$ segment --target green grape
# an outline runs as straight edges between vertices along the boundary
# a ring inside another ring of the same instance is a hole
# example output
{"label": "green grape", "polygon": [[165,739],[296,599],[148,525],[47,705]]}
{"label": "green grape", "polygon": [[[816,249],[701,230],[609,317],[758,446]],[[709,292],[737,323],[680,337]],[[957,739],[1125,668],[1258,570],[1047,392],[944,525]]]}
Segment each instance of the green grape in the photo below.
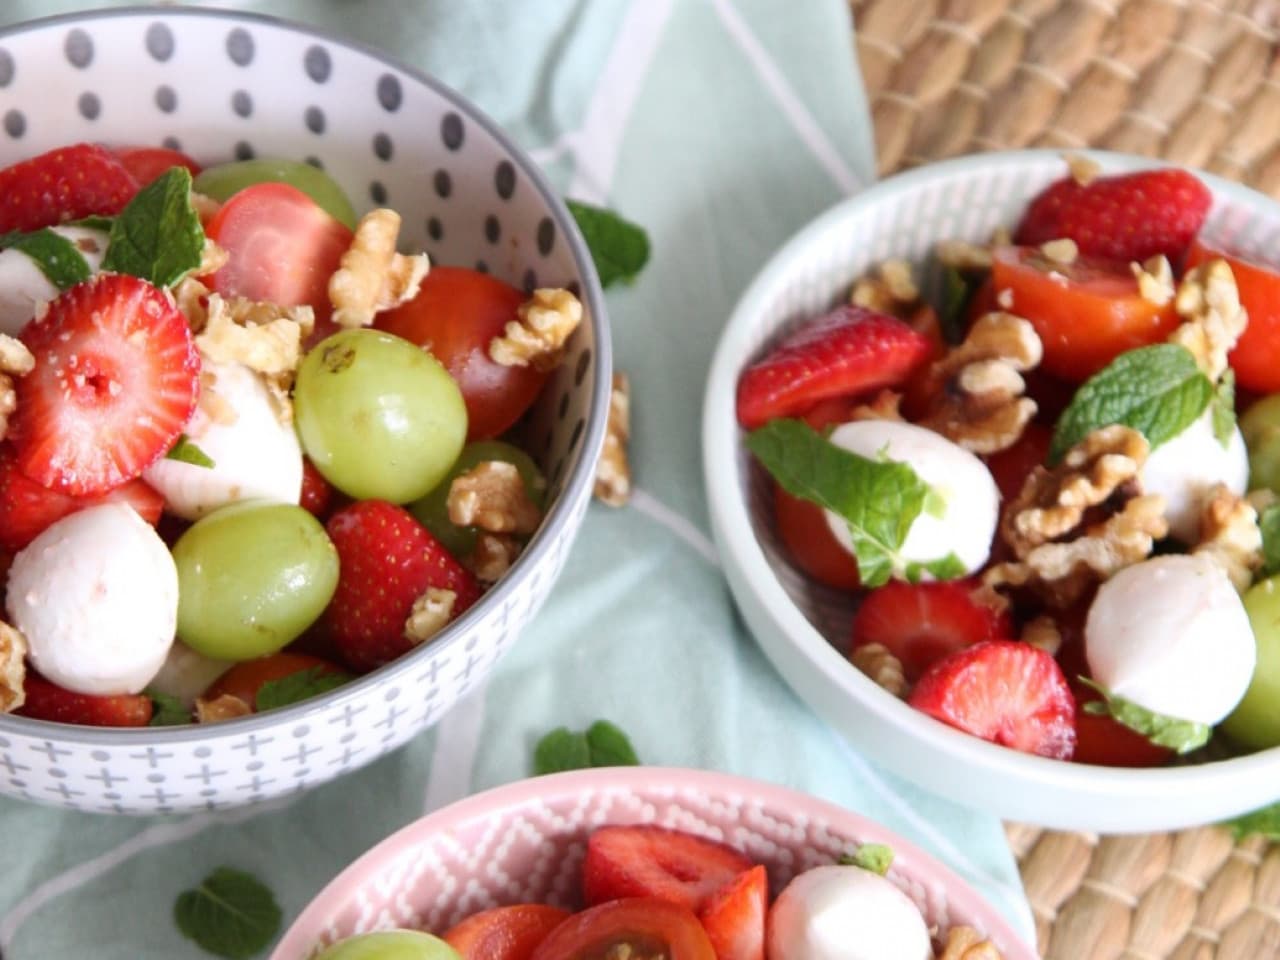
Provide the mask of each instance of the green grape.
{"label": "green grape", "polygon": [[1257,661],[1251,682],[1242,700],[1222,724],[1223,731],[1243,745],[1260,749],[1280,745],[1280,711],[1276,706],[1280,701],[1280,576],[1273,576],[1254,585],[1244,594],[1243,601],[1253,629],[1257,653]]}
{"label": "green grape", "polygon": [[335,591],[339,569],[337,553],[319,521],[299,506],[262,501],[243,501],[220,509],[200,519],[179,538],[172,551],[179,578],[177,637],[199,653],[222,660],[245,660],[274,653],[296,638],[321,615]]}
{"label": "green grape", "polygon": [[291,160],[272,158],[258,158],[225,163],[206,168],[193,179],[193,190],[223,203],[242,188],[265,182],[283,182],[307,194],[323,209],[350,229],[354,229],[357,220],[353,207],[341,187],[325,172],[310,164]]}
{"label": "green grape", "polygon": [[460,955],[442,939],[426,933],[408,930],[395,930],[363,934],[351,937],[334,944],[316,956],[313,960],[461,960]]}
{"label": "green grape", "polygon": [[1239,425],[1248,450],[1250,474],[1249,489],[1267,488],[1280,493],[1280,394],[1273,394],[1253,403],[1241,418]]}
{"label": "green grape", "polygon": [[441,481],[461,451],[467,432],[466,408],[459,387],[435,357],[407,340],[373,329],[353,329],[334,334],[310,350],[300,365],[295,384],[295,421],[301,444],[312,462],[331,484],[353,498],[407,503],[425,495]]}
{"label": "green grape", "polygon": [[447,475],[428,495],[413,503],[409,508],[418,520],[455,556],[465,556],[473,550],[478,533],[478,528],[458,526],[450,521],[447,508],[447,498],[452,480],[482,462],[496,460],[508,462],[517,467],[530,500],[541,509],[546,491],[546,483],[541,471],[532,458],[520,448],[502,441],[488,440],[466,444]]}

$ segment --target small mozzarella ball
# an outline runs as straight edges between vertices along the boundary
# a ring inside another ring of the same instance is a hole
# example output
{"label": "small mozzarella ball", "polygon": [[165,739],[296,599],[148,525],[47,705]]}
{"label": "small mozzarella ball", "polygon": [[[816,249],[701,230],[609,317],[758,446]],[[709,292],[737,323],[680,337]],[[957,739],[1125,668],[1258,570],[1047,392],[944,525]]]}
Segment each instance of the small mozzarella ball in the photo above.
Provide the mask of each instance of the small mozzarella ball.
{"label": "small mozzarella ball", "polygon": [[1195,555],[1165,555],[1130,566],[1103,583],[1089,609],[1085,629],[1086,656],[1092,678],[1112,692],[1153,712],[1176,718],[1212,725],[1224,718],[1241,699],[1249,685],[1255,665],[1256,647],[1249,617],[1227,574],[1207,557]]}
{"label": "small mozzarella ball", "polygon": [[13,558],[8,584],[7,609],[14,625],[27,637],[33,667],[49,680],[71,691],[93,695],[135,694],[145,688],[163,664],[175,636],[179,580],[169,550],[153,529],[128,505],[112,502],[82,510],[53,523]]}
{"label": "small mozzarella ball", "polygon": [[795,877],[777,898],[769,912],[767,926],[769,960],[930,960],[933,954],[928,929],[916,905],[890,881],[877,874],[854,866],[830,865],[813,868]]}
{"label": "small mozzarella ball", "polygon": [[186,431],[190,440],[215,463],[212,468],[166,458],[158,460],[144,471],[144,479],[164,497],[168,511],[192,521],[222,506],[238,501],[254,499],[280,503],[299,504],[304,469],[301,448],[292,424],[279,421],[274,402],[260,376],[239,363],[216,364],[205,361],[202,371],[202,384],[207,383],[231,413],[226,422],[216,422],[198,407]]}
{"label": "small mozzarella ball", "polygon": [[214,659],[199,653],[180,641],[174,641],[161,668],[148,684],[148,690],[174,698],[188,708],[192,707],[196,699],[208,689],[219,677],[233,666],[234,662]]}
{"label": "small mozzarella ball", "polygon": [[[41,305],[55,298],[60,292],[46,277],[32,258],[15,247],[0,251],[0,333],[16,337],[34,316]],[[103,231],[82,227],[59,226],[51,228],[53,232],[70,240],[82,254],[92,274],[96,274],[107,245],[107,234]]]}
{"label": "small mozzarella ball", "polygon": [[1172,536],[1185,543],[1195,543],[1198,538],[1201,509],[1205,493],[1215,484],[1224,483],[1234,493],[1241,495],[1246,491],[1249,471],[1248,452],[1239,428],[1235,427],[1225,447],[1214,434],[1211,409],[1174,437],[1152,450],[1140,473],[1140,481],[1144,492],[1163,495],[1166,503],[1165,513]]}
{"label": "small mozzarella ball", "polygon": [[[924,510],[914,520],[900,552],[908,561],[923,562],[939,560],[954,552],[969,574],[980,568],[988,558],[999,515],[999,491],[989,470],[979,458],[937,433],[917,425],[891,420],[867,420],[842,424],[828,438],[838,446],[869,459],[885,458],[907,464],[941,499],[944,508],[936,513]],[[825,515],[834,536],[852,554],[853,542],[845,519],[828,510]]]}

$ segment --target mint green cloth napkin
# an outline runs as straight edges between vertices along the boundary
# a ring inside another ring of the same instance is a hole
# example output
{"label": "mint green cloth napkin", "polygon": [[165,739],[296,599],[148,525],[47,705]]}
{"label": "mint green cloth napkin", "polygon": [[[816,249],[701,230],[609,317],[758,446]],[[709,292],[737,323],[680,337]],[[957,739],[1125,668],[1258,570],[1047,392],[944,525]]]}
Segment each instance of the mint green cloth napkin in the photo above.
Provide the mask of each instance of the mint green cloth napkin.
{"label": "mint green cloth napkin", "polygon": [[[5,960],[201,957],[171,923],[173,898],[221,864],[247,869],[273,887],[288,922],[339,869],[397,827],[469,793],[526,776],[536,738],[558,724],[580,728],[603,716],[625,728],[645,762],[718,769],[800,788],[876,819],[939,856],[997,904],[1030,940],[1030,915],[999,822],[916,789],[864,762],[814,716],[773,671],[737,617],[710,543],[698,444],[702,392],[713,345],[738,295],[773,251],[810,217],[873,179],[872,143],[844,0],[576,0],[490,0],[486,2],[300,1],[226,4],[305,21],[382,48],[440,77],[479,105],[524,144],[568,195],[614,206],[649,229],[654,257],[637,284],[607,294],[618,365],[633,381],[635,499],[625,510],[593,505],[561,579],[538,620],[483,688],[407,747],[344,780],[271,806],[220,814],[143,820],[74,814],[0,800],[0,952]],[[0,24],[86,5],[33,0],[0,5]]]}

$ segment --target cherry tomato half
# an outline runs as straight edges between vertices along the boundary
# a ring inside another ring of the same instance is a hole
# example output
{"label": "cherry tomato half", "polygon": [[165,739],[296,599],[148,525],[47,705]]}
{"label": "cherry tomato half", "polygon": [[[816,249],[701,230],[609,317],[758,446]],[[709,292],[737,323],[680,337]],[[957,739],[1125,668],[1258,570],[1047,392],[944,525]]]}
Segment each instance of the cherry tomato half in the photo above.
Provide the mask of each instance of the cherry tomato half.
{"label": "cherry tomato half", "polygon": [[137,181],[140,186],[145,186],[172,167],[181,166],[187,168],[194,178],[202,169],[192,158],[178,150],[161,147],[144,147],[120,147],[113,151],[122,164]]}
{"label": "cherry tomato half", "polygon": [[448,930],[442,937],[466,960],[529,960],[533,952],[552,931],[572,915],[567,911],[550,905],[533,904],[521,904],[490,909],[470,916]]}
{"label": "cherry tomato half", "polygon": [[669,960],[716,960],[714,950],[707,935],[695,914],[686,907],[655,898],[629,898],[605,902],[575,914],[554,929],[533,953],[531,960],[598,960],[609,955],[613,948],[625,945],[644,957],[662,953]]}
{"label": "cherry tomato half", "polygon": [[841,589],[856,590],[860,583],[858,567],[855,559],[838,541],[829,526],[823,509],[814,503],[791,496],[778,485],[774,484],[774,504],[779,536],[792,562],[807,575],[824,584]]}

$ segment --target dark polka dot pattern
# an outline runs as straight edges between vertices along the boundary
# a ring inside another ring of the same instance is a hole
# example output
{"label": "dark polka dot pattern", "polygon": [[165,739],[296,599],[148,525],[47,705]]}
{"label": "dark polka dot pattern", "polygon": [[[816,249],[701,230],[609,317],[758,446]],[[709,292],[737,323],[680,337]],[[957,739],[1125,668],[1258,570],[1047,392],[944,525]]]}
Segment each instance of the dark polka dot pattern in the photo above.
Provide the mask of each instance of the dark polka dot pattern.
{"label": "dark polka dot pattern", "polygon": [[226,48],[227,54],[231,61],[240,67],[248,66],[253,60],[255,49],[253,38],[247,30],[237,27],[229,32],[226,39]]}
{"label": "dark polka dot pattern", "polygon": [[452,178],[447,170],[441,169],[436,171],[433,178],[434,189],[437,195],[442,199],[446,199],[451,195],[452,189]]}
{"label": "dark polka dot pattern", "polygon": [[475,269],[477,272],[487,274],[490,270],[488,263],[482,259],[478,259],[475,264]]}
{"label": "dark polka dot pattern", "polygon": [[252,146],[246,141],[241,140],[236,143],[233,150],[233,154],[237,160],[246,160],[254,158],[255,152]]}
{"label": "dark polka dot pattern", "polygon": [[304,68],[308,77],[316,83],[324,83],[329,79],[332,68],[331,58],[327,50],[323,46],[316,45],[308,48],[304,56]]}
{"label": "dark polka dot pattern", "polygon": [[384,74],[377,83],[377,98],[381,106],[388,112],[394,112],[398,110],[401,104],[403,95],[401,85],[398,78],[390,74]]}
{"label": "dark polka dot pattern", "polygon": [[25,133],[26,127],[26,122],[24,114],[20,111],[16,109],[11,109],[5,113],[3,121],[4,128],[7,134],[13,138],[19,138]]}
{"label": "dark polka dot pattern", "polygon": [[175,41],[172,32],[167,25],[158,22],[150,25],[145,33],[145,43],[146,49],[150,56],[157,61],[162,62],[168,61],[173,54],[175,47]]}
{"label": "dark polka dot pattern", "polygon": [[96,120],[100,114],[101,110],[101,103],[97,95],[91,92],[85,92],[79,96],[77,103],[79,112],[85,119],[92,120]]}
{"label": "dark polka dot pattern", "polygon": [[242,90],[238,90],[233,93],[231,100],[231,106],[234,113],[241,118],[247,118],[253,113],[253,104],[251,96],[247,91]]}
{"label": "dark polka dot pattern", "polygon": [[321,159],[315,156],[307,156],[304,162],[318,169],[324,170],[324,165]]}
{"label": "dark polka dot pattern", "polygon": [[485,218],[484,225],[484,234],[487,241],[491,244],[495,244],[499,242],[501,235],[501,223],[495,215],[490,215]]}
{"label": "dark polka dot pattern", "polygon": [[171,136],[166,136],[162,141],[162,145],[170,149],[177,150],[181,150],[182,148],[181,142],[177,137]]}
{"label": "dark polka dot pattern", "polygon": [[325,115],[322,109],[314,105],[306,108],[304,112],[304,122],[307,129],[313,134],[320,135],[324,133],[326,126],[326,120]]}
{"label": "dark polka dot pattern", "polygon": [[428,236],[434,241],[439,242],[443,237],[443,227],[441,221],[436,217],[430,217],[427,222],[427,228]]}
{"label": "dark polka dot pattern", "polygon": [[465,134],[465,130],[461,116],[454,112],[449,112],[444,117],[441,124],[441,138],[446,148],[452,151],[458,151],[462,146]]}
{"label": "dark polka dot pattern", "polygon": [[497,194],[502,200],[509,200],[514,193],[516,180],[514,166],[508,161],[502,160],[495,169],[494,183]]}
{"label": "dark polka dot pattern", "polygon": [[549,217],[541,219],[537,231],[536,240],[538,252],[544,257],[549,255],[554,247],[555,237],[555,224]]}
{"label": "dark polka dot pattern", "polygon": [[94,52],[92,39],[84,30],[77,28],[68,32],[64,45],[64,51],[68,61],[76,68],[83,69],[89,66],[92,61]]}
{"label": "dark polka dot pattern", "polygon": [[13,57],[8,50],[0,49],[0,87],[7,87],[13,80],[15,73],[15,63]]}
{"label": "dark polka dot pattern", "polygon": [[370,184],[370,196],[375,205],[384,206],[388,203],[388,194],[385,185],[379,181],[372,181]]}
{"label": "dark polka dot pattern", "polygon": [[536,272],[532,269],[527,269],[522,280],[522,287],[526,293],[530,293],[538,287],[538,278]]}
{"label": "dark polka dot pattern", "polygon": [[167,85],[162,85],[156,88],[154,97],[157,108],[165,113],[171,113],[175,111],[177,104],[177,96],[173,88]]}
{"label": "dark polka dot pattern", "polygon": [[372,145],[375,156],[380,160],[385,162],[391,159],[393,152],[393,145],[390,136],[385,133],[380,132],[374,136]]}

